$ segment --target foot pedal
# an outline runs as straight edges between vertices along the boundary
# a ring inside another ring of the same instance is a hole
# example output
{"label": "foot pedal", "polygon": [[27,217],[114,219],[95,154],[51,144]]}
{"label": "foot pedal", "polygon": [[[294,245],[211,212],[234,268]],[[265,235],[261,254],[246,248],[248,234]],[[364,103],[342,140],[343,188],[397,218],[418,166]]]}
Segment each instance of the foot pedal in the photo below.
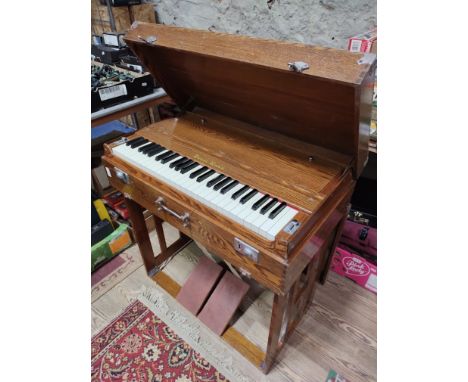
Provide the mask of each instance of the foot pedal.
{"label": "foot pedal", "polygon": [[222,335],[250,286],[229,272],[226,272],[198,316],[200,320],[218,335]]}
{"label": "foot pedal", "polygon": [[219,265],[204,256],[203,255],[200,259],[198,264],[191,273],[179,292],[176,298],[179,302],[193,314],[197,315],[203,305],[213,289],[222,274],[223,268]]}

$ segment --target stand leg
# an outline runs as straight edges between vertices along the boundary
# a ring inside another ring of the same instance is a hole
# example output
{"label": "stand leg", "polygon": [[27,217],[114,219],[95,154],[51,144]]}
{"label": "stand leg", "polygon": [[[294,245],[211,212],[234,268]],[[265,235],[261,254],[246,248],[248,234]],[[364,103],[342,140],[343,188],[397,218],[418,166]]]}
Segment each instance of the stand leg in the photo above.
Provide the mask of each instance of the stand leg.
{"label": "stand leg", "polygon": [[319,281],[323,286],[326,281],[329,270],[333,256],[334,256],[335,250],[341,236],[342,230],[347,219],[348,214],[351,206],[348,205],[342,219],[338,225],[336,231],[335,238],[334,238],[328,254],[320,271]]}
{"label": "stand leg", "polygon": [[153,214],[153,218],[155,223],[155,229],[157,234],[158,240],[160,247],[161,252],[163,252],[167,250],[167,246],[164,233],[162,224],[163,222],[160,218]]}
{"label": "stand leg", "polygon": [[136,240],[148,275],[152,277],[163,268],[165,263],[173,256],[175,255],[192,241],[189,237],[182,233],[180,233],[180,238],[168,247],[167,245],[162,225],[163,221],[158,217],[154,215],[155,228],[160,246],[160,253],[155,257],[150,240],[143,213],[144,209],[137,203],[130,199],[126,198],[126,203],[128,207],[130,217]]}
{"label": "stand leg", "polygon": [[268,373],[272,366],[276,355],[283,345],[283,340],[287,330],[288,321],[287,312],[288,300],[289,292],[287,296],[275,295],[273,305],[267,349],[265,358],[261,365],[262,372],[266,374]]}
{"label": "stand leg", "polygon": [[143,208],[137,203],[130,199],[126,198],[125,200],[128,208],[130,218],[135,236],[147,273],[151,274],[156,266],[154,254],[150,240],[147,228],[143,214]]}

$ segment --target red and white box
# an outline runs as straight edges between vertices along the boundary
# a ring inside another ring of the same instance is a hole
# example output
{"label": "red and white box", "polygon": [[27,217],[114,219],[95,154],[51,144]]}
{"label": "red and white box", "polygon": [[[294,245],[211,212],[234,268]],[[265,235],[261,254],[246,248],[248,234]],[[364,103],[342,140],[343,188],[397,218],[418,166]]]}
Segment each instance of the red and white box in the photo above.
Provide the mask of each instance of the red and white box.
{"label": "red and white box", "polygon": [[337,247],[331,266],[331,270],[338,274],[348,278],[352,280],[361,286],[377,294],[377,267],[362,257],[356,254],[339,247]]}
{"label": "red and white box", "polygon": [[372,30],[350,38],[348,42],[348,51],[353,52],[370,53],[368,52],[377,53],[377,29]]}

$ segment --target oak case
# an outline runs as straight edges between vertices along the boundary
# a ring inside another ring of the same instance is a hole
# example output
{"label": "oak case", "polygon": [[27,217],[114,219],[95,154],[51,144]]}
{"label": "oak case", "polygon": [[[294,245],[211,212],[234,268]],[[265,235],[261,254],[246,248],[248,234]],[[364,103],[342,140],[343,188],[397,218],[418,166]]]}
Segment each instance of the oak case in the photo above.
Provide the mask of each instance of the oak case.
{"label": "oak case", "polygon": [[[299,211],[295,218],[301,224],[294,233],[280,232],[273,241],[269,241],[111,154],[113,144],[107,145],[103,160],[110,173],[110,183],[126,195],[136,236],[148,274],[152,277],[160,271],[160,266],[192,239],[199,241],[211,252],[224,259],[275,293],[268,345],[265,353],[251,360],[266,372],[270,369],[276,354],[299,321],[313,297],[317,280],[325,282],[328,268],[348,210],[348,205],[356,180],[366,163],[372,95],[372,85],[376,64],[375,57],[324,48],[152,24],[138,23],[126,35],[125,41],[183,110],[180,117],[159,122],[138,131],[135,136],[143,136],[189,158],[284,200]],[[144,208],[155,214],[158,224],[165,220],[181,231],[181,239],[170,247],[166,247],[161,227],[156,224],[162,252],[155,257],[150,245],[142,213]],[[238,253],[233,246],[234,238],[238,238],[260,251],[257,261]],[[180,220],[158,208],[154,201],[161,197],[171,210],[190,215],[190,224],[184,225]],[[309,63],[310,69],[301,73],[288,71],[288,62],[299,60]],[[128,173],[129,183],[124,182],[116,176],[116,168]],[[234,347],[241,348],[245,342],[241,337],[230,341]]]}

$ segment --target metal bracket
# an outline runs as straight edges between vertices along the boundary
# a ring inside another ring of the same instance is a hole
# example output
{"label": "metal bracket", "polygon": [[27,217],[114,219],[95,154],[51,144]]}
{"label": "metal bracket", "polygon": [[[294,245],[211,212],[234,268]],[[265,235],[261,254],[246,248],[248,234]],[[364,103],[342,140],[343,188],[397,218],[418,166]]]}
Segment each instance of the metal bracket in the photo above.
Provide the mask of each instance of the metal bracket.
{"label": "metal bracket", "polygon": [[237,238],[234,238],[234,249],[252,260],[256,263],[258,263],[259,253],[259,251],[241,240]]}
{"label": "metal bracket", "polygon": [[128,175],[128,174],[121,170],[115,167],[114,166],[115,173],[117,178],[126,184],[130,184],[130,179]]}
{"label": "metal bracket", "polygon": [[289,62],[288,65],[288,69],[291,71],[298,72],[302,72],[308,69],[309,69],[309,64],[306,63],[301,61],[297,61],[293,62]]}
{"label": "metal bracket", "polygon": [[284,232],[289,234],[291,235],[299,228],[300,224],[297,220],[294,219],[287,224],[283,230]]}
{"label": "metal bracket", "polygon": [[141,37],[143,36],[138,35],[138,38],[144,42],[150,45],[156,42],[157,41],[157,37],[152,35],[145,37]]}

